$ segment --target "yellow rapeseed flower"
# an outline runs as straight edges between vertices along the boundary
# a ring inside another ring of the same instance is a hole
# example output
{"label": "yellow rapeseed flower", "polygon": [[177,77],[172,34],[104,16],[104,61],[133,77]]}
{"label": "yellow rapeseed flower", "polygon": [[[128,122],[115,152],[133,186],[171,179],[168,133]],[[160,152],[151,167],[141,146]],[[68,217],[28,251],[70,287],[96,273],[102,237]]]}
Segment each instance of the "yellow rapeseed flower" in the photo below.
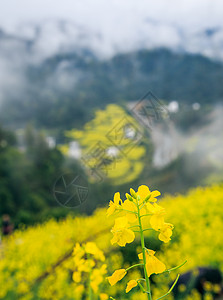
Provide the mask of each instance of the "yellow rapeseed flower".
{"label": "yellow rapeseed flower", "polygon": [[105,300],[109,299],[109,296],[108,295],[104,293],[100,293],[99,297],[100,299],[101,300]]}
{"label": "yellow rapeseed flower", "polygon": [[104,276],[107,272],[107,266],[108,265],[104,264],[99,268],[96,268],[92,271],[90,279],[91,285],[92,288],[95,293],[98,291],[99,285],[103,282],[104,278]]}
{"label": "yellow rapeseed flower", "polygon": [[81,273],[77,271],[75,273],[74,271],[72,277],[74,282],[78,283],[81,282]]}
{"label": "yellow rapeseed flower", "polygon": [[170,238],[172,235],[172,231],[174,226],[172,224],[168,223],[164,223],[162,227],[161,227],[159,231],[160,231],[160,233],[158,237],[159,239],[165,243],[169,242],[172,239]]}
{"label": "yellow rapeseed flower", "polygon": [[150,223],[152,227],[154,230],[158,230],[162,228],[164,224],[164,220],[165,210],[164,208],[155,203],[154,204],[148,203],[146,205],[149,212],[153,214],[152,215],[150,219]]}
{"label": "yellow rapeseed flower", "polygon": [[126,274],[127,273],[125,269],[119,269],[115,271],[111,276],[107,277],[108,280],[111,286],[115,285],[115,284],[123,278]]}
{"label": "yellow rapeseed flower", "polygon": [[[125,200],[123,204],[122,203],[122,208],[127,211],[123,211],[125,212],[125,216],[126,216],[129,222],[134,223],[137,219],[137,215],[135,213],[137,212],[137,208],[135,204],[129,200]],[[127,212],[128,210],[130,212]]]}
{"label": "yellow rapeseed flower", "polygon": [[155,202],[157,201],[156,197],[158,197],[161,193],[157,190],[151,192],[147,186],[146,185],[143,185],[139,186],[138,190],[137,195],[139,195],[141,200],[144,201],[147,196],[150,196],[149,199],[150,202]]}
{"label": "yellow rapeseed flower", "polygon": [[127,244],[125,243],[130,243],[134,241],[135,236],[134,232],[128,228],[129,226],[128,220],[127,217],[120,217],[115,220],[115,224],[111,231],[113,233],[113,237],[111,241],[112,244],[116,243],[120,246],[124,246]]}
{"label": "yellow rapeseed flower", "polygon": [[107,216],[108,216],[112,215],[119,206],[120,201],[121,202],[120,194],[118,191],[116,194],[115,192],[114,198],[114,202],[110,201],[109,204],[109,208],[107,210]]}
{"label": "yellow rapeseed flower", "polygon": [[[155,251],[148,249],[146,249],[146,268],[148,277],[152,274],[158,274],[164,272],[166,268],[165,264],[160,261],[160,260],[155,257]],[[139,259],[143,259],[143,254],[141,253],[138,255]]]}
{"label": "yellow rapeseed flower", "polygon": [[218,294],[219,293],[221,292],[221,285],[219,284],[214,284],[213,287],[213,292]]}
{"label": "yellow rapeseed flower", "polygon": [[105,257],[103,253],[97,246],[94,242],[87,242],[85,246],[85,249],[86,253],[91,254],[97,259],[103,261],[105,260]]}
{"label": "yellow rapeseed flower", "polygon": [[132,291],[132,288],[136,287],[138,284],[136,280],[131,280],[127,283],[126,292],[127,294],[131,289]]}
{"label": "yellow rapeseed flower", "polygon": [[207,291],[211,291],[212,289],[212,283],[208,281],[205,281],[203,285],[206,292]]}

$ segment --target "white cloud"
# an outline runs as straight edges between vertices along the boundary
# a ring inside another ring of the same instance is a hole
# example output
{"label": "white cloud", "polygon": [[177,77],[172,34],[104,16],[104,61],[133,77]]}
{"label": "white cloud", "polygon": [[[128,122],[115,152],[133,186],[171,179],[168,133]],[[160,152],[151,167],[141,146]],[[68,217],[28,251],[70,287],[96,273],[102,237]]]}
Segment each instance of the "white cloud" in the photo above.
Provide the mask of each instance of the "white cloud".
{"label": "white cloud", "polygon": [[222,23],[222,12],[223,4],[221,0],[168,0],[158,0],[154,1],[150,0],[140,0],[140,2],[136,0],[113,0],[109,1],[103,0],[59,0],[55,1],[51,0],[20,0],[18,5],[18,0],[7,0],[1,5],[0,16],[0,24],[11,25],[26,21],[39,21],[51,18],[62,18],[86,25],[97,31],[99,30],[108,35],[128,34],[133,30],[138,30],[142,25],[142,20],[150,18],[156,21],[172,24],[191,30],[216,26]]}
{"label": "white cloud", "polygon": [[[119,50],[123,52],[144,47],[150,48],[162,46],[174,49],[183,48],[191,52],[200,52],[206,55],[211,56],[220,55],[222,43],[222,32],[217,35],[212,39],[207,40],[206,37],[202,37],[201,32],[208,28],[223,27],[223,20],[222,16],[223,2],[220,0],[158,0],[154,1],[150,0],[113,0],[109,1],[103,0],[57,0],[56,2],[52,0],[20,0],[18,5],[18,0],[7,0],[1,5],[0,16],[0,26],[7,29],[10,32],[28,38],[35,36],[37,31],[32,29],[30,25],[38,23],[43,25],[41,33],[36,40],[34,49],[40,54],[40,51],[43,56],[48,56],[56,52],[66,50],[71,46],[76,46],[78,41],[79,46],[91,48],[101,55],[112,55]],[[55,26],[54,20],[62,20],[69,21],[65,27],[66,34]]]}

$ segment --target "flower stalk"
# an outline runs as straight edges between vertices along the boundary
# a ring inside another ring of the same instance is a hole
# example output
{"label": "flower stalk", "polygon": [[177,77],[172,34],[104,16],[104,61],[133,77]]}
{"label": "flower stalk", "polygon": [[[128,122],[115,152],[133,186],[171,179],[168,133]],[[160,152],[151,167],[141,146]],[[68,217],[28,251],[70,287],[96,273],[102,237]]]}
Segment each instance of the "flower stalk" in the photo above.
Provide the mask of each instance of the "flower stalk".
{"label": "flower stalk", "polygon": [[143,260],[144,272],[146,283],[146,287],[148,294],[148,300],[152,300],[152,298],[151,294],[149,278],[147,274],[146,265],[146,261],[145,246],[145,242],[143,232],[142,222],[141,221],[140,210],[139,205],[137,200],[138,219],[140,231],[141,244],[143,256]]}

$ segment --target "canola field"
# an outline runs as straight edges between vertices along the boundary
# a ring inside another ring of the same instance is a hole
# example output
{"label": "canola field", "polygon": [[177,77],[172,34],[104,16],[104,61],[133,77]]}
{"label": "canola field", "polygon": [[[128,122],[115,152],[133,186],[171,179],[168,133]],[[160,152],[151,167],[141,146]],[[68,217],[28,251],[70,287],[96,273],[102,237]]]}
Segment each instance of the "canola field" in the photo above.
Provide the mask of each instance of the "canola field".
{"label": "canola field", "polygon": [[[3,239],[0,250],[0,299],[69,299],[91,299],[95,300],[118,299],[161,299],[163,295],[167,294],[165,299],[173,299],[172,293],[167,293],[179,274],[205,266],[217,267],[223,273],[223,245],[222,241],[223,221],[223,185],[217,185],[209,187],[193,189],[185,195],[166,196],[159,200],[159,191],[150,192],[144,185],[136,191],[127,191],[127,196],[117,194],[111,196],[111,202],[104,208],[99,209],[91,216],[79,216],[75,218],[69,217],[62,221],[50,220],[46,223],[27,228],[21,228],[13,233],[10,237]],[[218,290],[218,286],[207,285],[206,299],[212,299],[212,290]],[[185,295],[184,299],[201,299],[196,291],[192,291],[192,295]],[[182,291],[186,288],[182,286]]]}

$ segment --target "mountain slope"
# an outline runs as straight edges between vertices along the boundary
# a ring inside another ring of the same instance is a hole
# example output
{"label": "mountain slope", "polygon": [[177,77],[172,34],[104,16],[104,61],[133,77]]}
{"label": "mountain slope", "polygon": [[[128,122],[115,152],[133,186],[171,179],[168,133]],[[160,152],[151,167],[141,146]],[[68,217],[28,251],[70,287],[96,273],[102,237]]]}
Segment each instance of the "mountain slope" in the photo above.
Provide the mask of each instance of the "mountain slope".
{"label": "mountain slope", "polygon": [[[120,54],[108,60],[100,61],[90,52],[59,54],[34,65],[29,63],[25,64],[23,71],[23,81],[18,90],[8,89],[5,94],[1,112],[2,123],[9,124],[15,123],[20,124],[32,120],[39,126],[52,128],[61,127],[77,127],[88,119],[92,110],[112,102],[128,101],[138,99],[150,89],[159,98],[167,100],[177,100],[183,103],[215,103],[223,100],[223,65],[208,59],[199,55],[177,54],[165,49],[143,50],[127,54]],[[49,117],[44,116],[46,111]]]}

